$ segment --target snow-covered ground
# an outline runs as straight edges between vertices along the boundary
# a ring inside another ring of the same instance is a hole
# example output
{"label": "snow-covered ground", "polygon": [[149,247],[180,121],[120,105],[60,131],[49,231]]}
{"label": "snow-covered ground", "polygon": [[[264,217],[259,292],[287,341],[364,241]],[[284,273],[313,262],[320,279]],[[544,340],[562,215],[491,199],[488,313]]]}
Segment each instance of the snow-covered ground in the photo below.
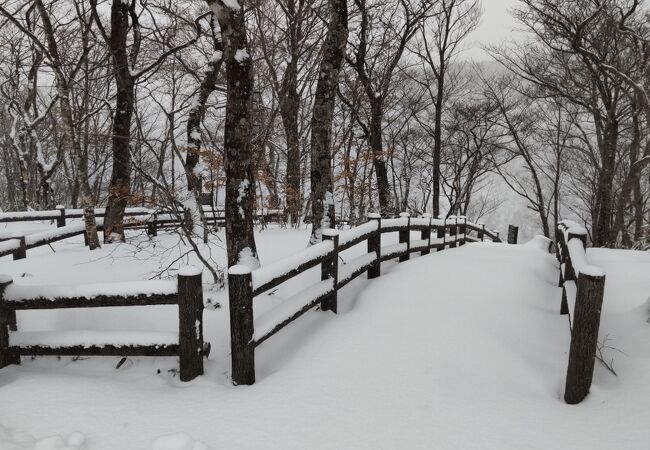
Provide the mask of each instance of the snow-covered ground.
{"label": "snow-covered ground", "polygon": [[[181,383],[172,370],[177,364],[174,358],[132,358],[116,371],[117,358],[39,358],[0,370],[0,450],[60,450],[349,449],[646,449],[650,442],[650,329],[647,299],[650,295],[650,254],[637,252],[591,250],[588,257],[607,271],[607,287],[600,337],[608,336],[606,358],[614,358],[615,377],[598,362],[591,394],[581,405],[568,406],[561,400],[570,338],[567,318],[559,315],[560,295],[556,260],[535,245],[473,244],[399,264],[385,264],[382,277],[371,282],[358,278],[339,294],[339,316],[314,310],[257,348],[257,384],[247,387],[233,387],[229,381],[229,340],[227,298],[224,292],[205,292],[210,301],[222,306],[205,310],[205,336],[213,348],[204,376],[190,383]],[[188,250],[173,237],[162,233],[154,242],[134,235],[130,244],[106,246],[91,254],[79,243],[65,243],[30,251],[26,260],[0,259],[0,273],[24,277],[19,283],[50,284],[139,280],[174,274],[174,267],[191,261],[182,256],[168,272],[165,268]],[[72,329],[176,331],[176,308],[163,306],[19,313],[19,327],[22,331]],[[270,229],[256,235],[263,265],[301,251],[309,239],[307,230]],[[316,270],[286,284],[272,295],[255,299],[256,315],[261,315],[319,277]],[[223,264],[223,252],[216,244],[210,247],[215,260]],[[350,260],[362,252],[354,248],[343,259]]]}

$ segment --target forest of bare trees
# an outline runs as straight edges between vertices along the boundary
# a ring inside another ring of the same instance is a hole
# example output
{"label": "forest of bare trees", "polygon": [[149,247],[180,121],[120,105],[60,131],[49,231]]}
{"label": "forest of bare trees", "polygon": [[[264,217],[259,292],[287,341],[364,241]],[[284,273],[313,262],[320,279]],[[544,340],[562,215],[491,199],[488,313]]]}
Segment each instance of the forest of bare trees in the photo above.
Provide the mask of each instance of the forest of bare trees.
{"label": "forest of bare trees", "polygon": [[[252,222],[256,210],[282,209],[287,226],[312,225],[311,243],[320,241],[323,228],[363,221],[371,211],[391,217],[403,211],[437,216],[466,215],[478,220],[504,207],[505,191],[521,200],[539,232],[549,237],[558,219],[571,216],[585,223],[594,246],[630,247],[648,238],[650,212],[650,12],[642,0],[519,0],[512,12],[523,32],[510,42],[485,48],[491,60],[474,62],[464,52],[485,6],[478,0],[90,0],[6,0],[0,6],[0,207],[6,211],[53,208],[58,204],[83,208],[90,248],[124,239],[124,208],[131,205],[184,209],[188,234],[206,239],[200,203],[226,209],[228,265],[257,258]],[[102,233],[98,234],[93,208],[107,206]]]}

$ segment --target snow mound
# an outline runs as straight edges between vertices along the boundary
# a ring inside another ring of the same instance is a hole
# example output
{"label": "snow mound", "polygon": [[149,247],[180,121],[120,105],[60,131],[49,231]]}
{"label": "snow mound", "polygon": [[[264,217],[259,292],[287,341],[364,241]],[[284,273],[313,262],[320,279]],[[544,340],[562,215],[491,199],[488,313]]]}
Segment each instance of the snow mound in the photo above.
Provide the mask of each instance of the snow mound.
{"label": "snow mound", "polygon": [[[84,435],[78,432],[74,432],[70,434],[65,438],[58,436],[53,436],[37,440],[30,436],[24,433],[17,433],[0,425],[0,448],[3,450],[84,450],[88,447],[85,446],[86,439]],[[204,448],[199,447],[195,449],[190,448],[190,450],[207,450]]]}
{"label": "snow mound", "polygon": [[531,240],[524,244],[525,245],[548,253],[550,251],[550,247],[552,243],[550,239],[544,236],[540,235],[535,235]]}
{"label": "snow mound", "polygon": [[208,450],[208,447],[204,444],[198,441],[194,441],[190,436],[185,433],[178,433],[164,436],[158,438],[152,443],[151,450]]}

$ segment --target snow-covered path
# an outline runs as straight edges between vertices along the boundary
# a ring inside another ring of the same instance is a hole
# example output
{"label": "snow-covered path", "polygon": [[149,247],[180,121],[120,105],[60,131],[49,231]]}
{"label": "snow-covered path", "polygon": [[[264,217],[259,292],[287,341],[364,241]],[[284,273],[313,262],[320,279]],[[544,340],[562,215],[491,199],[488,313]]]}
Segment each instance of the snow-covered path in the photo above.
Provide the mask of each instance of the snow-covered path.
{"label": "snow-covered path", "polygon": [[[63,439],[46,441],[42,449],[59,448],[100,450],[149,449],[156,438],[178,432],[189,435],[160,440],[160,449],[397,449],[643,449],[650,443],[650,388],[636,371],[647,371],[648,351],[648,331],[637,327],[625,351],[636,352],[616,379],[598,365],[592,393],[582,405],[568,406],[561,401],[569,339],[567,319],[558,315],[560,296],[555,258],[532,246],[473,244],[392,266],[378,280],[356,282],[340,295],[340,315],[313,311],[257,349],[258,383],[247,388],[229,386],[225,361],[210,361],[206,376],[184,386],[167,373],[156,374],[156,368],[173,366],[173,362],[142,358],[116,372],[113,358],[72,362],[44,358],[0,371],[0,450],[36,448],[34,437],[71,436],[66,447]],[[639,292],[650,287],[639,281],[617,319],[608,320],[607,327],[630,322],[633,313],[645,324]],[[228,329],[210,330],[212,336],[228,336]],[[608,291],[606,302],[616,302],[617,291]],[[650,257],[640,258],[638,263],[647,269]],[[215,310],[208,314],[225,314],[224,310]]]}

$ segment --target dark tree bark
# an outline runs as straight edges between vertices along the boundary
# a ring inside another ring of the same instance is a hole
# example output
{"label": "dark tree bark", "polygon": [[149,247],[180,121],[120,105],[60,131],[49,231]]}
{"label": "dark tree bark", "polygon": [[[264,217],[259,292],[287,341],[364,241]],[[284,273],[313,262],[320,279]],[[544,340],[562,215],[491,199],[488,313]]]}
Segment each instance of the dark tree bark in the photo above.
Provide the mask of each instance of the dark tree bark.
{"label": "dark tree bark", "polygon": [[[113,57],[113,71],[117,89],[116,98],[116,106],[112,130],[112,173],[108,195],[108,201],[104,223],[104,242],[125,241],[123,222],[124,213],[130,193],[131,171],[131,156],[130,147],[131,125],[134,107],[134,98],[135,79],[131,70],[131,63],[127,49],[127,41],[129,30],[129,16],[136,17],[135,8],[135,2],[126,2],[119,0],[113,0],[111,10],[111,32],[109,42],[110,51]],[[139,45],[139,34],[136,18],[134,24],[135,46]],[[131,54],[134,58],[137,52]]]}
{"label": "dark tree bark", "polygon": [[319,72],[319,76],[314,103],[312,122],[311,147],[311,188],[312,210],[312,234],[309,242],[313,244],[322,241],[322,229],[335,227],[335,210],[333,196],[331,157],[331,130],[338,83],[339,74],[344,60],[348,34],[348,12],[346,0],[330,0],[330,19]]}
{"label": "dark tree bark", "polygon": [[222,0],[209,0],[208,3],[219,22],[223,36],[227,83],[227,98],[224,145],[226,181],[226,236],[229,267],[238,264],[256,266],[257,253],[253,230],[254,185],[252,160],[251,131],[251,108],[253,89],[252,65],[248,45],[244,13],[244,3],[240,0],[238,9],[225,5]]}

